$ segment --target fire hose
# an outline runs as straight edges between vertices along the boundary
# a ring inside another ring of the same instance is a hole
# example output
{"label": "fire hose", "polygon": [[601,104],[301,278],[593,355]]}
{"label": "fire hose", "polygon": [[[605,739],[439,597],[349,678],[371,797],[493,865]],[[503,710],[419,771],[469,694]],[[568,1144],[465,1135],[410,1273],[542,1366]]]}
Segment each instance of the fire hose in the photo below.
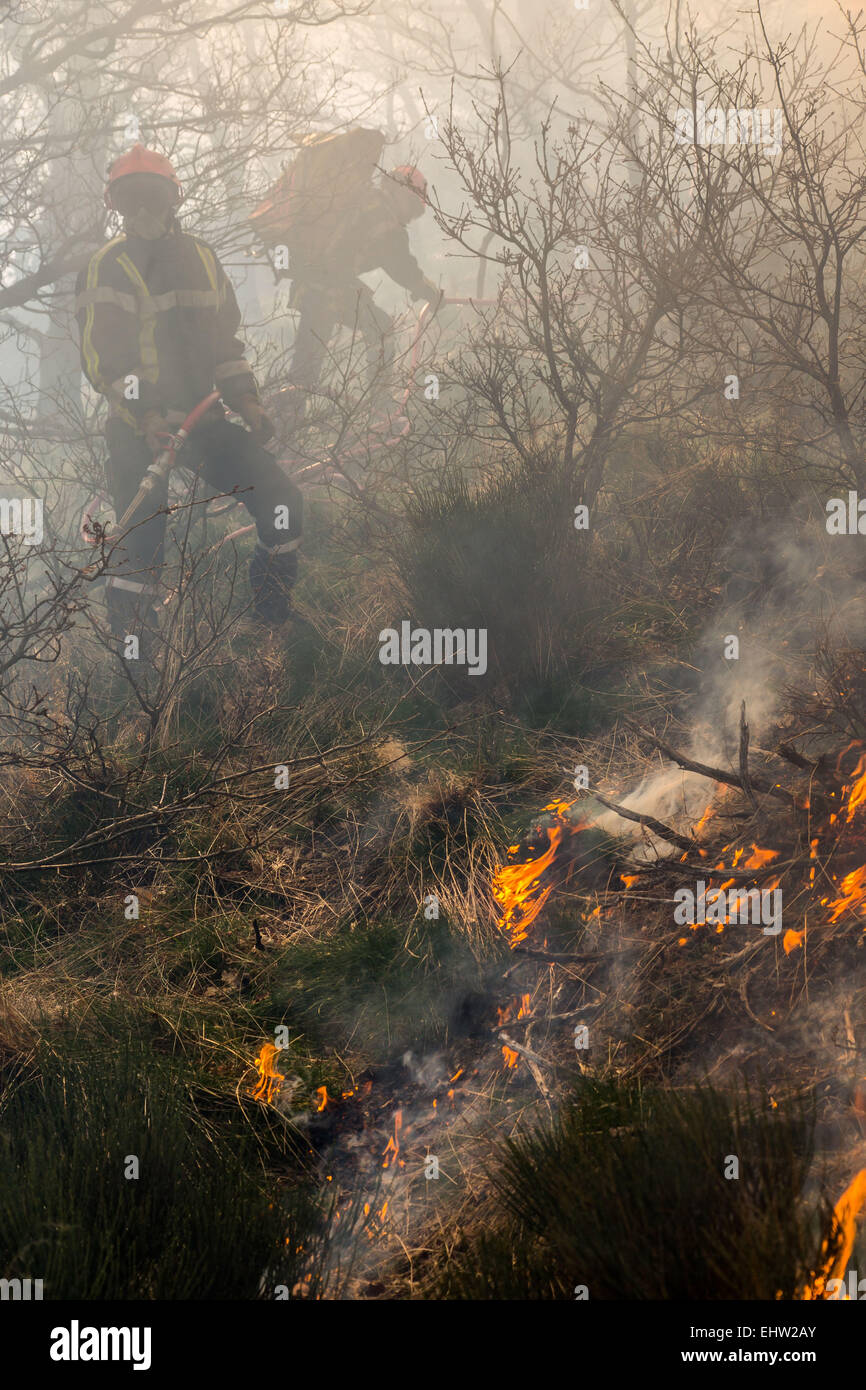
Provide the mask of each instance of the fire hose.
{"label": "fire hose", "polygon": [[196,405],[186,417],[176,432],[158,436],[168,439],[168,443],[156,457],[145,473],[137,493],[117,523],[117,530],[121,534],[146,499],[160,484],[166,480],[175,464],[177,454],[203,416],[220,400],[220,393],[214,390]]}
{"label": "fire hose", "polygon": [[[203,417],[221,399],[216,389],[200,401],[186,417],[175,432],[159,433],[167,442],[148,468],[134,497],[116,524],[111,538],[121,535],[147,499],[169,476],[176,463],[179,452]],[[434,309],[431,302],[425,303],[420,310],[412,343],[407,381],[398,406],[400,428],[377,443],[376,453],[392,447],[410,431],[411,423],[403,413],[409,401],[420,356],[421,342],[429,324],[443,305],[488,305],[497,302],[491,299],[441,297]],[[311,482],[323,473],[340,474],[341,466],[353,458],[370,453],[370,439],[336,455],[332,459],[316,461],[290,474],[296,483]],[[86,504],[80,527],[81,538],[86,544],[97,544],[93,517],[106,496],[99,492]],[[223,537],[212,549],[217,549],[228,541],[238,539],[255,529],[252,524],[240,528]],[[349,478],[341,474],[353,495],[362,496],[364,491]],[[235,504],[231,501],[221,511],[228,510]],[[280,460],[284,466],[291,460]]]}

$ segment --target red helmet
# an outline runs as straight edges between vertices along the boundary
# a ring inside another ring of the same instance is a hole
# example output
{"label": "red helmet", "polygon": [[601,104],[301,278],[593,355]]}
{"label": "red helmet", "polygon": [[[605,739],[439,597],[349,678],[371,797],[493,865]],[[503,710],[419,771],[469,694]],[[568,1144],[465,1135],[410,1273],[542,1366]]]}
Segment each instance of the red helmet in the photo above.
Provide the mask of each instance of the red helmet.
{"label": "red helmet", "polygon": [[408,165],[394,167],[390,172],[389,178],[416,193],[426,206],[427,200],[427,181],[424,175],[417,167]]}
{"label": "red helmet", "polygon": [[170,181],[177,189],[177,203],[181,202],[184,196],[182,186],[171,163],[165,156],[138,143],[132,149],[115,160],[109,169],[108,180],[105,192],[106,207],[113,208],[112,187],[119,180],[134,174],[147,174],[156,175]]}

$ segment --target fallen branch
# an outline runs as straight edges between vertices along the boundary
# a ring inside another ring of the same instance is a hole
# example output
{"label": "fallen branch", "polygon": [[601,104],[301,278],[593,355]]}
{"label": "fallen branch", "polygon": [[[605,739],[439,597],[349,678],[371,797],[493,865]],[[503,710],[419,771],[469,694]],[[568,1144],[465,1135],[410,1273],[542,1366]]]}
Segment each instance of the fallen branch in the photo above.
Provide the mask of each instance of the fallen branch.
{"label": "fallen branch", "polygon": [[800,769],[806,771],[813,772],[818,769],[818,764],[802,755],[790,744],[782,742],[777,745],[776,751],[778,755]]}
{"label": "fallen branch", "polygon": [[764,877],[772,877],[793,866],[802,863],[802,859],[788,859],[790,860],[770,862],[762,866],[743,870],[731,868],[716,869],[708,863],[696,864],[680,861],[667,861],[644,864],[625,863],[623,867],[635,873],[660,873],[675,870],[678,877],[686,873],[693,873],[709,880],[714,878],[729,880],[740,883],[746,883]]}
{"label": "fallen branch", "polygon": [[[626,718],[626,722],[640,735],[676,764],[686,770],[745,792],[740,775],[700,763],[677,752],[655,736]],[[750,785],[752,789],[774,797],[796,808],[797,802],[791,793],[777,784],[773,785],[761,779],[750,777]]]}
{"label": "fallen branch", "polygon": [[610,810],[627,820],[641,824],[665,840],[683,849],[689,850],[697,848],[696,842],[692,838],[685,837],[651,816],[628,809],[606,798],[594,789],[593,794],[595,798]]}

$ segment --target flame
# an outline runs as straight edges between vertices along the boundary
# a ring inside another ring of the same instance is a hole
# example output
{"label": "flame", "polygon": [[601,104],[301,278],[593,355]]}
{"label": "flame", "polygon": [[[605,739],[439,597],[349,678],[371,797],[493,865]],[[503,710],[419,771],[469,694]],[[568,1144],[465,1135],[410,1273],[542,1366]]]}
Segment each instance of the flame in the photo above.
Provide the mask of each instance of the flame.
{"label": "flame", "polygon": [[[514,998],[503,1008],[497,1007],[498,1022],[497,1027],[516,1017],[518,1019],[528,1016],[530,1008],[530,993],[525,993],[518,998]],[[517,1066],[519,1059],[519,1054],[507,1045],[503,1043],[502,1050],[505,1068],[513,1069]]]}
{"label": "flame", "polygon": [[511,933],[511,945],[515,946],[527,938],[529,929],[545,904],[553,888],[552,884],[540,888],[540,877],[552,863],[563,837],[562,826],[547,827],[548,848],[537,858],[522,864],[505,865],[499,868],[494,878],[492,892],[502,911],[499,927]]}
{"label": "flame", "polygon": [[844,876],[841,882],[841,895],[829,904],[831,911],[830,921],[834,922],[847,910],[863,910],[866,897],[866,865],[863,865]]}
{"label": "flame", "polygon": [[697,838],[698,834],[704,827],[709,819],[716,815],[711,802],[706,807],[700,819],[693,829],[693,837]]}
{"label": "flame", "polygon": [[324,1085],[316,1088],[316,1094],[319,1099],[317,1110],[320,1114],[324,1110],[330,1099],[328,1095],[326,1086]]}
{"label": "flame", "polygon": [[[387,1169],[396,1161],[400,1148],[399,1136],[402,1125],[402,1109],[398,1108],[395,1112],[394,1119],[394,1135],[389,1140],[383,1154],[384,1161],[382,1166]],[[383,1217],[385,1208],[383,1208]]]}
{"label": "flame", "polygon": [[760,868],[779,856],[779,850],[761,849],[754,843],[752,845],[752,853],[749,858],[745,860],[744,865],[745,868],[753,869]]}
{"label": "flame", "polygon": [[794,950],[802,946],[806,935],[806,928],[799,931],[788,929],[785,933],[783,939],[783,946],[787,956]]}
{"label": "flame", "polygon": [[866,803],[866,753],[862,754],[852,775],[853,780],[850,789],[846,805],[846,822],[850,823],[859,807]]}
{"label": "flame", "polygon": [[253,1098],[271,1105],[278,1094],[282,1083],[285,1077],[277,1071],[274,1065],[274,1060],[279,1050],[274,1044],[267,1042],[262,1045],[259,1057],[254,1061],[259,1074],[259,1080],[253,1092]]}
{"label": "flame", "polygon": [[828,1243],[826,1239],[822,1244],[819,1260],[823,1262],[823,1268],[811,1283],[803,1289],[800,1298],[807,1301],[825,1299],[828,1280],[843,1277],[853,1250],[857,1229],[858,1216],[866,1200],[866,1169],[861,1169],[834,1206],[832,1229],[834,1235],[841,1235],[841,1244],[837,1255],[833,1258],[828,1257]]}

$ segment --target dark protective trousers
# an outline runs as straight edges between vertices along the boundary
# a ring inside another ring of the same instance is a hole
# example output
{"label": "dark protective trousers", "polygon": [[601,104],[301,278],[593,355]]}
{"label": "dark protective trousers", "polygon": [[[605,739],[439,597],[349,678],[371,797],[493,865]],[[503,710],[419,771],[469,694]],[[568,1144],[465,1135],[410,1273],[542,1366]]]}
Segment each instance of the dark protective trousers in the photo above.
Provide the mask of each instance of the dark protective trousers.
{"label": "dark protective trousers", "polygon": [[339,324],[361,335],[366,349],[368,386],[373,388],[379,379],[386,380],[393,358],[393,326],[390,317],[376,305],[372,292],[362,281],[355,279],[343,284],[328,284],[310,281],[295,281],[291,303],[300,313],[290,375],[290,383],[309,391],[314,390],[320,381],[330,341]]}
{"label": "dark protective trousers", "polygon": [[[299,488],[288,478],[272,455],[256,443],[248,431],[223,419],[200,423],[178,457],[178,466],[198,470],[207,487],[197,489],[197,500],[242,488],[240,499],[255,521],[259,545],[285,565],[287,557],[293,556],[301,536],[303,503]],[[108,588],[134,595],[155,591],[163,561],[166,514],[158,512],[167,502],[167,482],[151,493],[129,525],[124,541],[114,551]],[[108,453],[106,476],[118,520],[134,497],[153,456],[145,440],[120,418],[112,417],[105,428]]]}

